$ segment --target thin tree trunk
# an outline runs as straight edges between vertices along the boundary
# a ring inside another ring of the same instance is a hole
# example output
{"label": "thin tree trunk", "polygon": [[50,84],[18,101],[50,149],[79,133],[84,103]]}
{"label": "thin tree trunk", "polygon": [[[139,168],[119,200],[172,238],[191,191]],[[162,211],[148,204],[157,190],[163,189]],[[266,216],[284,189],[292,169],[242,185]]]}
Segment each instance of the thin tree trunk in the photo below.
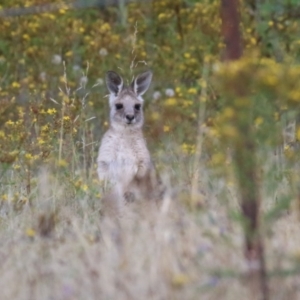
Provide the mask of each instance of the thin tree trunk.
{"label": "thin tree trunk", "polygon": [[[240,117],[237,125],[241,133],[237,139],[233,143],[233,147],[234,153],[233,160],[235,164],[237,181],[239,187],[241,208],[245,223],[245,257],[247,261],[250,279],[249,282],[252,294],[254,299],[260,299],[268,300],[269,298],[266,270],[264,255],[264,248],[262,239],[260,235],[259,225],[260,197],[259,185],[257,175],[258,170],[257,166],[256,155],[255,138],[251,124],[251,119],[247,112],[243,112],[244,117]],[[221,0],[222,33],[225,44],[225,49],[222,57],[224,61],[231,61],[241,59],[243,51],[241,35],[239,27],[240,20],[239,13],[239,4],[238,0]],[[250,93],[246,89],[248,83],[243,83],[245,90],[240,88],[236,90],[236,96],[241,97]],[[239,82],[236,82],[236,86],[239,87]]]}
{"label": "thin tree trunk", "polygon": [[240,21],[238,9],[238,0],[221,0],[221,9],[222,29],[222,33],[226,47],[225,48],[225,52],[223,58],[225,60],[235,60],[241,58],[242,54],[242,47],[241,36],[239,28],[239,23]]}

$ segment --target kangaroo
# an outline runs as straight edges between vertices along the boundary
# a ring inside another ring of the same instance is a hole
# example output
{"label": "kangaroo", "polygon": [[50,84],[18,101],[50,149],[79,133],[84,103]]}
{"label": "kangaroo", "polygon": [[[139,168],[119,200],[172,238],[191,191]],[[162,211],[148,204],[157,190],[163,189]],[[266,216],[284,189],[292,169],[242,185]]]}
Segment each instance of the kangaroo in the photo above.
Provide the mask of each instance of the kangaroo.
{"label": "kangaroo", "polygon": [[103,199],[106,205],[119,209],[124,204],[138,200],[145,200],[158,201],[162,191],[162,185],[158,177],[143,135],[142,128],[144,123],[143,106],[144,101],[142,96],[149,88],[152,78],[152,71],[147,71],[137,76],[128,87],[124,85],[122,77],[113,71],[108,71],[106,75],[106,84],[109,91],[110,121],[110,125],[103,137],[100,146],[97,161],[98,167],[97,171],[100,180],[111,184],[111,191]]}

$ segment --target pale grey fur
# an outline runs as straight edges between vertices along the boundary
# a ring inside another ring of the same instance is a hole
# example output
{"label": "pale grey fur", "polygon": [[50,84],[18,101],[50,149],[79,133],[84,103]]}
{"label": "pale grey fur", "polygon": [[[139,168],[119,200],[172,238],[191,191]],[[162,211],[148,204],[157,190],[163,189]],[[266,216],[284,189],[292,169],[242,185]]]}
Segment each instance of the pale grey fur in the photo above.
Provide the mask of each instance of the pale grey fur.
{"label": "pale grey fur", "polygon": [[129,87],[124,87],[122,77],[112,71],[108,71],[106,77],[106,81],[107,87],[110,93],[109,97],[110,111],[110,127],[104,135],[101,142],[97,161],[98,167],[97,171],[100,180],[111,184],[111,192],[105,196],[103,200],[105,204],[114,210],[120,210],[124,204],[128,202],[142,200],[158,201],[162,192],[162,185],[157,175],[153,164],[143,135],[142,128],[144,123],[143,106],[143,99],[141,96],[146,92],[150,85],[152,78],[152,72],[148,71],[137,76],[133,81]]}

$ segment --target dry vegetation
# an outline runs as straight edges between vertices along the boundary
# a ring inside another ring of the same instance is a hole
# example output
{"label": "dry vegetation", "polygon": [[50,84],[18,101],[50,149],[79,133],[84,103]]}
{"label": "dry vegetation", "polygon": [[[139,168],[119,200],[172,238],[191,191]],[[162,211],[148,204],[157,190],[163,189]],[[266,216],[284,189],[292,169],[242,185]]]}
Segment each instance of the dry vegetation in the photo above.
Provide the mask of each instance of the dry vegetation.
{"label": "dry vegetation", "polygon": [[[98,197],[85,194],[74,195],[61,182],[61,173],[42,169],[39,174],[36,189],[32,193],[32,207],[25,204],[21,210],[17,211],[10,198],[1,207],[1,276],[0,285],[3,299],[157,299],[236,299],[237,295],[246,299],[253,299],[253,291],[249,291],[247,284],[247,267],[243,252],[243,232],[239,222],[233,218],[230,212],[236,212],[238,205],[234,191],[221,181],[213,181],[213,189],[208,187],[212,178],[207,174],[201,177],[205,192],[202,196],[205,203],[205,210],[190,212],[182,202],[182,198],[167,197],[160,210],[153,212],[139,207],[137,211],[131,205],[119,221],[101,217],[99,210],[101,205]],[[267,265],[270,272],[271,299],[297,299],[299,295],[299,279],[297,266],[299,262],[299,226],[294,214],[284,214],[265,232]],[[188,175],[185,171],[177,171],[175,175],[182,186]],[[17,181],[18,175],[12,170],[9,174],[11,181]],[[183,170],[187,161],[179,160],[177,163]],[[268,199],[267,204],[272,206],[275,199]],[[173,172],[171,167],[167,173]]]}
{"label": "dry vegetation", "polygon": [[[241,59],[225,63],[220,60],[226,51],[221,32],[220,1],[154,0],[150,4],[141,2],[123,6],[75,11],[62,8],[56,12],[2,19],[0,25],[0,280],[1,299],[260,299],[259,292],[252,284],[249,259],[245,259],[245,241],[248,237],[248,221],[241,212],[243,197],[249,190],[249,178],[244,178],[250,168],[255,175],[255,184],[250,185],[261,205],[257,230],[263,241],[270,294],[267,299],[300,299],[299,154],[300,129],[298,124],[300,96],[299,40],[300,22],[294,18],[299,8],[297,2],[278,1],[272,6],[266,0],[257,7],[247,0],[241,6],[241,34],[245,52]],[[106,70],[119,69],[127,78],[149,67],[154,71],[154,82],[146,97],[146,121],[145,132],[150,149],[168,191],[161,207],[153,210],[145,206],[128,205],[122,217],[117,220],[102,216],[101,197],[105,191],[98,181],[95,162],[100,139],[108,125],[106,89],[102,81]],[[4,1],[1,8],[23,5],[23,1]],[[42,0],[26,0],[26,6],[47,3]]]}
{"label": "dry vegetation", "polygon": [[[74,196],[59,181],[60,174],[43,170],[38,174],[39,181],[32,197],[32,207],[25,205],[19,213],[7,203],[1,208],[1,283],[2,299],[168,299],[236,299],[236,294],[245,299],[254,299],[247,285],[247,267],[243,252],[243,233],[239,223],[228,214],[237,210],[237,201],[233,191],[221,181],[214,181],[213,191],[208,188],[209,175],[205,175],[205,209],[193,213],[186,208],[178,198],[167,197],[160,210],[153,212],[140,207],[137,211],[131,205],[119,221],[101,217],[99,210],[101,204],[97,197],[88,195]],[[297,266],[299,259],[299,230],[298,221],[293,214],[284,214],[266,233],[267,264],[271,275],[270,279],[272,299],[297,299],[299,295],[299,281]],[[179,181],[183,183],[188,174],[176,172],[176,177],[180,176]],[[181,160],[177,162],[183,169],[186,163]],[[12,171],[11,180],[17,179]],[[268,199],[271,206],[274,199]]]}

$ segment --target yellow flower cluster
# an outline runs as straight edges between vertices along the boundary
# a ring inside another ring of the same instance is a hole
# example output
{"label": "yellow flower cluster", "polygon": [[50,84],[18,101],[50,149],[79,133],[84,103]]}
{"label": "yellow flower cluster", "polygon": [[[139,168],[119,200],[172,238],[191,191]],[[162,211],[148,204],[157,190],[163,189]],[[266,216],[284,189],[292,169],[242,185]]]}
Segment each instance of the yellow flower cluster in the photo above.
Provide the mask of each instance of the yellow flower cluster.
{"label": "yellow flower cluster", "polygon": [[298,83],[300,74],[300,65],[291,65],[284,63],[278,63],[271,59],[263,59],[256,57],[247,56],[239,60],[227,63],[219,63],[214,66],[215,70],[216,82],[222,93],[232,96],[240,97],[239,104],[247,106],[250,104],[249,99],[238,96],[240,95],[252,95],[257,92],[264,92],[266,96],[272,97],[274,100],[279,99],[284,103],[292,106],[296,104],[300,103],[300,87]]}

